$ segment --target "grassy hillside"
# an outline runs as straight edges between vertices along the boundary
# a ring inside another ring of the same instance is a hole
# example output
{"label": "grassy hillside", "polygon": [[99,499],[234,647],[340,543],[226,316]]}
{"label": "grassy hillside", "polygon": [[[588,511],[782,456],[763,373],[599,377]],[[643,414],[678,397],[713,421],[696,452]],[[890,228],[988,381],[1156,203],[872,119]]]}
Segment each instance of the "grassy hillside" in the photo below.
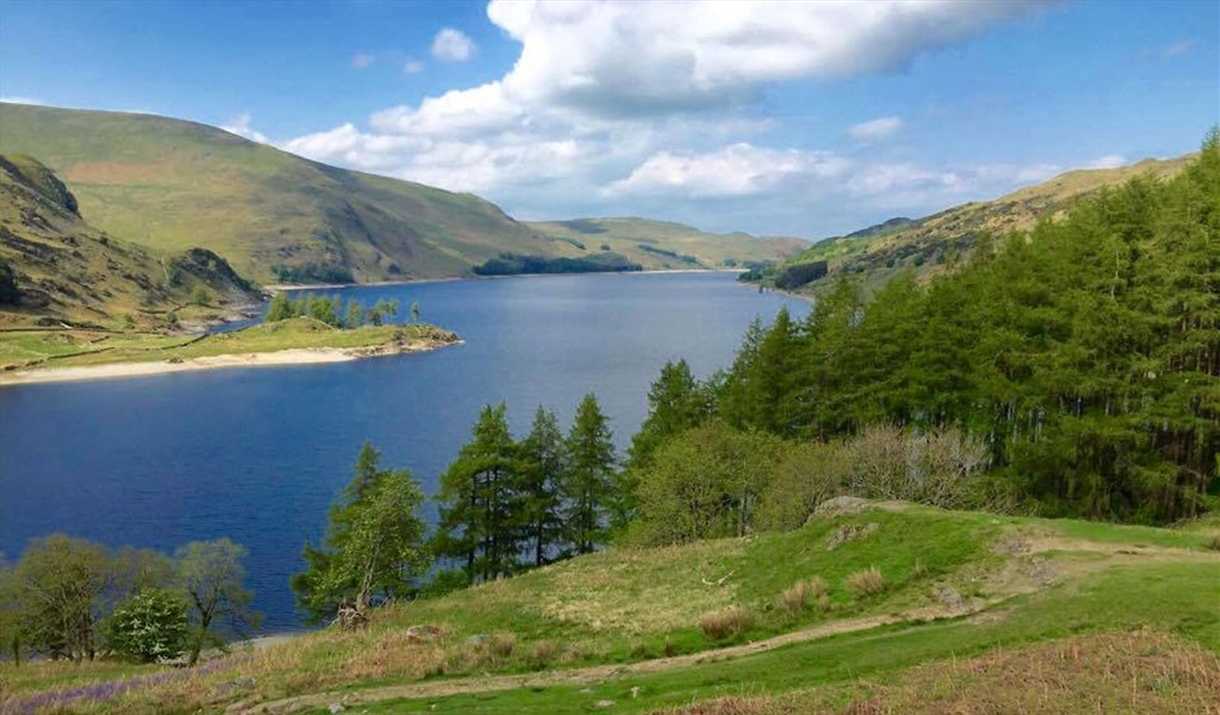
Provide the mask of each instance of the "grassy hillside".
{"label": "grassy hillside", "polygon": [[[1220,552],[1220,522],[1173,530],[942,511],[895,502],[826,511],[798,530],[657,549],[607,551],[440,597],[379,609],[368,629],[357,632],[324,631],[252,652],[240,652],[188,672],[103,663],[79,667],[58,663],[0,664],[0,688],[10,699],[0,707],[18,711],[37,700],[81,712],[327,712],[334,703],[366,712],[580,713],[592,710],[641,713],[698,702],[684,713],[777,713],[794,698],[810,712],[907,712],[843,708],[870,701],[900,704],[933,681],[938,702],[1037,702],[1057,704],[1064,713],[1123,712],[1199,712],[1198,703],[1213,703],[1220,676]],[[1106,663],[1131,676],[1119,685],[1088,664]],[[874,590],[861,589],[856,575],[873,567],[881,574]],[[745,695],[751,701],[704,704],[705,699]],[[997,661],[1013,674],[996,681]],[[796,583],[807,584],[801,598],[792,595]],[[1060,665],[1037,669],[1043,657]]]}
{"label": "grassy hillside", "polygon": [[903,270],[913,268],[923,275],[931,275],[968,254],[981,234],[1002,235],[1010,231],[1030,229],[1041,218],[1060,216],[1075,201],[1105,188],[1118,186],[1137,176],[1149,175],[1159,178],[1168,178],[1181,172],[1194,154],[1167,160],[1146,160],[1130,166],[1114,169],[1070,171],[1043,183],[1024,188],[991,201],[969,203],[917,220],[896,218],[845,236],[825,239],[790,258],[778,268],[779,272],[791,266],[823,261],[829,262],[829,276],[818,280],[814,286],[831,284],[835,275],[845,273],[859,275],[867,285],[877,286]]}
{"label": "grassy hillside", "polygon": [[57,172],[78,198],[82,217],[106,232],[158,250],[174,252],[201,245],[225,257],[243,274],[265,283],[281,279],[273,267],[284,266],[301,281],[398,279],[465,274],[469,267],[506,251],[524,254],[545,253],[549,242],[479,197],[322,165],[202,124],[154,116],[0,104],[0,151],[34,155]]}
{"label": "grassy hillside", "polygon": [[638,218],[596,218],[564,221],[530,222],[530,226],[550,238],[561,255],[578,256],[608,250],[624,256],[630,261],[651,269],[714,268],[743,266],[747,262],[776,261],[792,255],[808,245],[804,239],[784,237],[758,237],[743,233],[718,234],[705,232],[683,224]]}
{"label": "grassy hillside", "polygon": [[798,238],[759,238],[742,233],[712,234],[678,224],[630,218],[595,219],[527,224],[515,221],[480,197],[316,163],[206,125],[148,115],[38,107],[0,103],[0,152],[34,155],[58,173],[79,201],[79,214],[100,230],[159,251],[176,252],[200,245],[225,257],[242,273],[262,282],[356,282],[464,275],[473,267],[501,254],[577,258],[613,251],[646,268],[709,268],[782,259],[807,245]]}
{"label": "grassy hillside", "polygon": [[220,258],[209,251],[187,246],[183,252],[163,253],[150,251],[116,239],[88,224],[80,215],[77,198],[52,171],[28,155],[0,155],[0,262],[11,269],[18,293],[16,302],[4,301],[0,306],[0,328],[67,323],[108,327],[166,328],[171,310],[198,318],[221,315],[223,304],[255,302],[260,296]]}

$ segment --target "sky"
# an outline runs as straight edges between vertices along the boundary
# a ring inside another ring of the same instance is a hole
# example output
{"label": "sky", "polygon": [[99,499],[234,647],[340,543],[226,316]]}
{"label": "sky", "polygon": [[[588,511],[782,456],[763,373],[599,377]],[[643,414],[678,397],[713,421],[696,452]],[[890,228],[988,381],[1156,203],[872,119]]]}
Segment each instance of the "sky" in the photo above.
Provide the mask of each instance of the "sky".
{"label": "sky", "polygon": [[849,232],[899,215],[917,217],[971,200],[987,199],[1074,168],[1109,167],[1194,151],[1220,118],[1220,1],[883,0],[802,2],[454,1],[347,0],[274,2],[0,0],[0,99],[58,106],[144,112],[205,122],[315,160],[485,196],[519,219],[631,215],[686,222],[707,230],[819,238]]}

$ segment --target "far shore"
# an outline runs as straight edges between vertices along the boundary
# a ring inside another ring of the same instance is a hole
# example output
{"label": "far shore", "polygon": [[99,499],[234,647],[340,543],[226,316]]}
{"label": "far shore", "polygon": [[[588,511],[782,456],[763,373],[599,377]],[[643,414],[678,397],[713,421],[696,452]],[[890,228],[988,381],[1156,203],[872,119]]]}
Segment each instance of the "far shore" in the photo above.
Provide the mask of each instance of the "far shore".
{"label": "far shore", "polygon": [[363,348],[298,348],[267,352],[208,356],[184,359],[176,362],[164,361],[132,362],[57,368],[48,368],[0,372],[0,387],[27,384],[125,378],[214,369],[288,366],[343,362],[378,357],[435,350],[449,345],[462,344],[460,340],[455,342],[421,341],[398,345]]}
{"label": "far shore", "polygon": [[654,274],[691,273],[742,273],[747,269],[722,267],[718,268],[693,268],[653,269],[637,271],[600,271],[561,273],[526,273],[507,275],[493,275],[483,276],[477,275],[378,281],[363,283],[274,284],[263,285],[262,290],[269,292],[308,290],[324,290],[369,287],[400,286],[460,281],[495,280],[520,277],[598,275],[631,275]]}

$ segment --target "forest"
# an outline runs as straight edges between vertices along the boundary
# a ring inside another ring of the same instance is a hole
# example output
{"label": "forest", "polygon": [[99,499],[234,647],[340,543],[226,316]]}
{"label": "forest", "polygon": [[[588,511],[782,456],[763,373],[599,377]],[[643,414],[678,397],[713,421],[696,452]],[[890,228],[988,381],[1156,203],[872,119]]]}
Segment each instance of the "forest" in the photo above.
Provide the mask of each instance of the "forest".
{"label": "forest", "polygon": [[[667,363],[650,389],[648,414],[622,463],[616,458],[608,427],[593,395],[586,396],[566,438],[553,415],[540,407],[528,435],[519,441],[510,434],[504,405],[484,407],[467,444],[441,478],[439,525],[430,537],[418,512],[424,497],[409,473],[380,469],[371,445],[361,454],[356,477],[333,512],[326,544],[305,549],[310,569],[293,581],[302,606],[318,619],[348,606],[359,613],[380,598],[436,593],[499,578],[608,545],[655,545],[800,528],[819,503],[842,496],[911,501],[946,508],[1164,525],[1214,509],[1220,494],[1220,136],[1213,131],[1196,162],[1166,183],[1142,178],[1082,202],[1061,219],[1044,221],[1031,232],[981,240],[973,253],[925,285],[909,274],[894,279],[866,302],[861,286],[842,279],[802,322],[781,311],[770,324],[752,323],[731,367],[698,381],[685,361]],[[404,534],[391,559],[386,542],[371,535]]]}

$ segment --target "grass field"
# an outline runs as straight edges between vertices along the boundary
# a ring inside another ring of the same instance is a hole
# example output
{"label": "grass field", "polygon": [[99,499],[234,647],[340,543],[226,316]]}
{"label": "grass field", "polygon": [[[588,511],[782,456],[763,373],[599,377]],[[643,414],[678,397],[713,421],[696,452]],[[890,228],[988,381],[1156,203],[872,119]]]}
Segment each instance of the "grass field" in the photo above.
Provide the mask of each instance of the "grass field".
{"label": "grass field", "polygon": [[171,336],[155,333],[133,333],[80,330],[42,330],[0,331],[0,370],[79,367],[120,363],[159,361],[177,361],[205,357],[267,353],[293,349],[347,349],[376,348],[397,343],[425,342],[448,343],[458,339],[450,332],[424,324],[365,326],[354,329],[338,329],[309,318],[296,318],[279,322],[261,324],[238,331],[202,336]]}
{"label": "grass field", "polygon": [[[951,512],[895,503],[857,513],[815,518],[801,530],[647,550],[610,550],[441,597],[378,609],[369,628],[353,634],[329,630],[211,663],[205,672],[174,671],[165,682],[138,686],[107,700],[73,700],[73,709],[88,712],[255,712],[257,707],[324,712],[340,701],[359,712],[580,713],[596,710],[639,713],[700,703],[685,713],[841,712],[858,699],[892,704],[891,709],[855,710],[859,713],[905,712],[901,705],[932,682],[945,702],[983,702],[1000,682],[1011,683],[1006,697],[1019,697],[1020,674],[1051,656],[1076,664],[1042,693],[1062,686],[1085,693],[1067,712],[1093,713],[1096,699],[1111,699],[1131,712],[1165,703],[1195,702],[1218,681],[1215,655],[1220,649],[1220,553],[1209,547],[1220,526],[1215,520],[1175,530]],[[63,665],[39,663],[21,667],[0,663],[0,690],[10,693],[10,709],[34,694],[132,677],[132,666],[100,664],[83,674],[67,676]],[[1116,670],[1138,668],[1142,657],[1159,663],[1161,681],[1124,704],[1125,691],[1094,672],[1088,664],[1113,659]],[[784,592],[817,578],[826,585],[826,597],[793,602]],[[882,575],[882,588],[872,594],[850,589],[853,576],[872,567]],[[739,631],[713,636],[700,624],[729,613],[740,619]],[[436,636],[407,629],[424,625],[436,628]]]}

